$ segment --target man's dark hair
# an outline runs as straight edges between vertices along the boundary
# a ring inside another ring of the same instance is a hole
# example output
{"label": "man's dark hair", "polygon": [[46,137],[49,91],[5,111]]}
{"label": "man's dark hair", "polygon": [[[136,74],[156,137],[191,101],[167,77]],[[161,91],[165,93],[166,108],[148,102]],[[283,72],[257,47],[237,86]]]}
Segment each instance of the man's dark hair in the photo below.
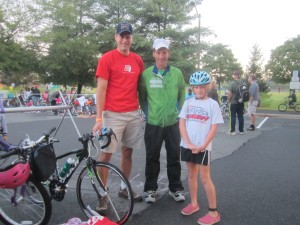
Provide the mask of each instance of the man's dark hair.
{"label": "man's dark hair", "polygon": [[233,75],[237,76],[239,79],[241,75],[240,71],[236,70],[237,71],[234,71]]}

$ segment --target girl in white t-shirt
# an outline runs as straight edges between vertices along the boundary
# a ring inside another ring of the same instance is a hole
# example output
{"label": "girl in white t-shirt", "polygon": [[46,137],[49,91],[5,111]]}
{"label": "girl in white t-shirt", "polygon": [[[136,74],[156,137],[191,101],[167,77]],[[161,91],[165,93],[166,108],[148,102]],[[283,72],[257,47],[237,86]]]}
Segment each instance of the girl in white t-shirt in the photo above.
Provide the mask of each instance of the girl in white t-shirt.
{"label": "girl in white t-shirt", "polygon": [[206,96],[210,88],[211,76],[206,72],[200,71],[192,74],[189,81],[195,95],[195,96],[185,101],[185,102],[179,115],[180,120],[179,125],[182,138],[180,143],[181,149],[181,160],[186,161],[188,170],[188,180],[191,203],[181,210],[182,215],[191,215],[199,210],[197,195],[198,189],[197,176],[199,171],[202,184],[208,201],[209,211],[206,215],[198,219],[198,223],[208,225],[214,224],[220,222],[220,215],[217,210],[216,194],[215,187],[210,176],[210,158],[212,147],[212,140],[217,132],[218,124],[223,123],[223,118],[218,103],[214,100]]}

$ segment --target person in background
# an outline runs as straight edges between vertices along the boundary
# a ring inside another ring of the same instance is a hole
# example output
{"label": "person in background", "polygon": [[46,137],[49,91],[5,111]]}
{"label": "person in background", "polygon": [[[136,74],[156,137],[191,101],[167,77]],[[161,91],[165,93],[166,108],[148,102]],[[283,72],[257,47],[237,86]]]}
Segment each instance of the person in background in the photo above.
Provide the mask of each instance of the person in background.
{"label": "person in background", "polygon": [[32,94],[29,87],[27,87],[26,89],[25,87],[24,98],[25,103],[26,102],[30,100],[31,100],[32,96],[31,94]]}
{"label": "person in background", "polygon": [[250,82],[249,93],[249,97],[250,95],[248,106],[248,113],[251,117],[251,124],[249,128],[247,128],[247,130],[254,131],[255,129],[256,115],[256,110],[258,105],[259,97],[259,87],[256,81],[256,76],[254,75],[249,75],[248,80],[249,84]]}
{"label": "person in background", "polygon": [[230,91],[226,90],[225,89],[224,95],[222,95],[220,99],[221,101],[221,103],[223,103],[227,102],[228,98],[228,92]]}
{"label": "person in background", "polygon": [[188,181],[191,203],[181,210],[181,214],[188,216],[198,211],[200,207],[199,207],[197,195],[198,191],[198,174],[200,171],[200,178],[205,191],[208,204],[208,213],[204,216],[198,219],[198,224],[205,225],[211,225],[220,222],[221,218],[217,210],[216,192],[215,187],[211,179],[210,164],[211,159],[212,143],[218,128],[218,124],[224,123],[220,108],[217,102],[208,97],[207,96],[211,80],[211,76],[205,71],[200,71],[191,75],[189,82],[193,87],[195,97],[186,100],[179,115],[180,120],[179,123],[180,131],[182,139],[180,144],[181,148],[181,160],[187,162],[188,174]]}
{"label": "person in background", "polygon": [[40,91],[38,88],[38,85],[35,85],[33,89],[32,87],[32,96],[34,105],[37,106],[38,103],[41,96]]}
{"label": "person in background", "polygon": [[235,71],[233,74],[233,80],[228,91],[228,102],[230,105],[230,129],[227,133],[231,135],[236,135],[235,129],[236,121],[236,116],[238,117],[239,127],[239,132],[242,136],[244,133],[244,103],[242,102],[240,103],[237,98],[238,94],[239,96],[238,90],[238,86],[241,81],[242,83],[241,76],[241,75],[239,71]]}
{"label": "person in background", "polygon": [[216,80],[212,80],[211,84],[211,88],[207,94],[208,96],[209,97],[218,102],[218,104],[220,104],[219,99],[218,93],[216,87]]}
{"label": "person in background", "polygon": [[185,100],[190,99],[188,98],[194,97],[194,93],[193,93],[191,88],[188,88],[188,92],[185,97]]}
{"label": "person in background", "polygon": [[[99,60],[96,72],[97,83],[96,100],[97,113],[96,118],[96,122],[93,128],[93,133],[101,132],[102,128],[111,128],[114,132],[117,138],[113,137],[111,143],[107,148],[101,150],[98,161],[109,162],[113,154],[117,152],[121,147],[121,154],[122,152],[120,167],[126,177],[129,179],[131,174],[133,149],[142,149],[143,126],[138,109],[139,109],[138,101],[137,88],[138,81],[144,69],[144,64],[142,58],[137,54],[130,51],[130,48],[133,42],[133,33],[131,24],[127,22],[122,22],[117,25],[114,38],[118,47],[104,54]],[[108,198],[105,194],[98,202],[96,206],[97,213],[106,214],[108,209]],[[119,197],[128,199],[128,194],[126,189],[121,185],[119,193]],[[133,198],[135,202],[143,201],[141,196],[133,190]],[[99,172],[103,178],[105,184],[108,173],[104,171]]]}
{"label": "person in background", "polygon": [[3,100],[1,97],[0,102],[0,134],[5,141],[9,140],[8,139],[8,132],[6,120],[4,113]]}
{"label": "person in background", "polygon": [[289,106],[290,106],[297,102],[296,93],[295,95],[295,90],[294,89],[290,91],[290,95],[287,97],[290,99],[289,102]]}
{"label": "person in background", "polygon": [[153,204],[156,200],[156,192],[158,188],[157,182],[160,170],[160,153],[163,141],[164,142],[167,153],[167,172],[169,183],[169,193],[177,202],[184,201],[185,197],[182,192],[183,188],[181,180],[180,149],[180,136],[178,122],[178,109],[182,107],[185,97],[185,83],[182,72],[177,68],[169,65],[168,60],[170,56],[169,47],[169,43],[164,39],[156,39],[153,44],[153,50],[152,54],[155,60],[155,65],[150,67],[144,71],[139,84],[139,97],[141,108],[146,116],[146,123],[144,139],[146,150],[146,158],[145,175],[146,179],[144,187],[144,192],[145,202]]}
{"label": "person in background", "polygon": [[[56,106],[57,104],[57,98],[61,97],[60,96],[58,89],[57,91],[50,91],[48,94],[48,99],[50,103],[51,106]],[[54,115],[58,115],[58,110],[53,110]]]}

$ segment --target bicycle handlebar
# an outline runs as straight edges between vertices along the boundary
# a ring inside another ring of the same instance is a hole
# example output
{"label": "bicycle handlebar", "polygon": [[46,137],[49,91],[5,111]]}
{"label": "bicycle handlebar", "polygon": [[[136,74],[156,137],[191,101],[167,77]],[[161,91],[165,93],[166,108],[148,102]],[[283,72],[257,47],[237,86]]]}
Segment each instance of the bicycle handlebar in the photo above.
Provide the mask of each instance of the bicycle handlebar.
{"label": "bicycle handlebar", "polygon": [[30,144],[25,146],[19,147],[21,146],[17,146],[13,148],[8,152],[1,155],[0,154],[0,159],[8,158],[10,156],[18,154],[24,150],[26,150],[34,147],[41,143],[51,135],[56,129],[56,127],[52,127],[49,131],[44,132],[44,134],[36,141],[30,142]]}
{"label": "bicycle handlebar", "polygon": [[103,128],[100,134],[93,135],[92,133],[90,134],[88,133],[84,135],[85,136],[79,138],[79,141],[82,142],[83,145],[87,144],[89,140],[91,140],[95,137],[99,140],[104,139],[106,136],[107,140],[107,143],[105,145],[101,146],[101,149],[105,148],[110,145],[111,141],[111,136],[114,135],[116,139],[116,136],[112,129]]}
{"label": "bicycle handlebar", "polygon": [[17,148],[15,148],[8,152],[1,155],[0,154],[0,159],[8,158],[10,156],[18,154],[21,150],[18,146]]}
{"label": "bicycle handlebar", "polygon": [[98,136],[98,140],[100,140],[106,137],[107,137],[107,143],[102,146],[101,145],[101,149],[103,149],[109,146],[111,142],[111,137],[113,134],[116,139],[116,136],[112,129],[111,128],[107,129],[108,128],[102,128],[101,134]]}

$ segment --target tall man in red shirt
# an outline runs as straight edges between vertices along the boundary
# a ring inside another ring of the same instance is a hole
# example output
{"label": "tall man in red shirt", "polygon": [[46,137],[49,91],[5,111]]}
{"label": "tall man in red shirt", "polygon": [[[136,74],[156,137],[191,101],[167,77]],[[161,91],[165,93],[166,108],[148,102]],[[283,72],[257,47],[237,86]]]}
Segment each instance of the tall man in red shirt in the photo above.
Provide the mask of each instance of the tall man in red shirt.
{"label": "tall man in red shirt", "polygon": [[[130,48],[133,41],[132,28],[131,24],[125,22],[117,24],[116,32],[114,37],[117,44],[117,48],[104,54],[99,60],[96,72],[97,84],[96,102],[97,110],[96,122],[93,128],[93,132],[101,131],[102,127],[112,128],[116,135],[116,139],[112,136],[112,142],[106,149],[102,149],[99,158],[100,161],[109,162],[113,153],[115,153],[120,147],[122,154],[120,168],[128,179],[130,176],[132,165],[132,153],[133,149],[141,149],[143,137],[143,124],[138,109],[137,83],[140,76],[144,69],[144,64],[140,56],[130,51]],[[104,196],[98,203],[96,208],[99,213],[105,214],[107,211],[108,196]],[[128,198],[127,190],[120,187],[119,197]],[[134,201],[142,201],[142,197],[134,192]]]}

